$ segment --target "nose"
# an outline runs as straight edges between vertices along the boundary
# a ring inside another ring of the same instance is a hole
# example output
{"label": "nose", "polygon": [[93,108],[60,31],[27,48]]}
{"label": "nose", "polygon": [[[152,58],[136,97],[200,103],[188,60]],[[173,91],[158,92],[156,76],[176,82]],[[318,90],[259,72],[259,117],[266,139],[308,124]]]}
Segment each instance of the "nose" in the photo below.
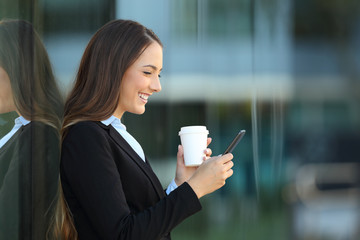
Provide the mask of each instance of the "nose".
{"label": "nose", "polygon": [[155,92],[160,92],[162,88],[161,85],[160,80],[158,76],[157,76],[153,78],[152,79],[150,86],[151,90]]}

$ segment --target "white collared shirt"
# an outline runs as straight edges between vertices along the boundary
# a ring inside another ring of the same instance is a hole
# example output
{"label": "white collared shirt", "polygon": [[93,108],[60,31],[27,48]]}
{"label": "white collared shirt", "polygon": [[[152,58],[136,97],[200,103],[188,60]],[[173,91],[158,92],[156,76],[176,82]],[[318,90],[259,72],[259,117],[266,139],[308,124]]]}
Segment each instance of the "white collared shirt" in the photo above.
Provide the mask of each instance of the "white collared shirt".
{"label": "white collared shirt", "polygon": [[111,124],[128,143],[139,156],[145,163],[145,156],[143,150],[141,146],[136,140],[136,139],[129,134],[126,130],[126,126],[125,125],[121,123],[120,119],[115,117],[116,116],[111,116],[111,117],[101,122],[107,126]]}
{"label": "white collared shirt", "polygon": [[21,116],[17,118],[13,121],[15,122],[14,126],[10,132],[6,134],[3,138],[0,139],[0,148],[4,146],[10,139],[21,127],[26,125],[30,123],[31,122],[27,120],[23,117]]}
{"label": "white collared shirt", "polygon": [[[136,139],[129,134],[126,130],[126,125],[122,124],[120,119],[115,117],[116,116],[112,116],[106,120],[100,121],[107,126],[112,125],[117,131],[128,143],[139,156],[145,163],[145,156],[143,150],[141,146],[136,140]],[[171,191],[172,191],[178,187],[173,179],[172,181],[167,188],[166,193],[169,195]]]}

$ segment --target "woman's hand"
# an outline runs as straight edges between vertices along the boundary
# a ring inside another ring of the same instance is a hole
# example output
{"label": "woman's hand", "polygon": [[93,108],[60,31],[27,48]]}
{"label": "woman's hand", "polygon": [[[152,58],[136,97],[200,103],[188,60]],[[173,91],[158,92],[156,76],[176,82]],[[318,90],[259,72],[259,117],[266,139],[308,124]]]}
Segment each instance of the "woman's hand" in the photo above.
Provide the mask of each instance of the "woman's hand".
{"label": "woman's hand", "polygon": [[198,168],[194,173],[192,177],[187,181],[194,191],[199,198],[216,190],[222,187],[225,183],[226,179],[232,176],[233,172],[232,168],[234,164],[231,160],[233,159],[233,155],[230,153],[224,155],[211,158],[204,162]]}
{"label": "woman's hand", "polygon": [[[198,167],[186,167],[184,161],[184,155],[183,146],[181,145],[178,146],[177,161],[176,174],[175,179],[175,183],[179,186],[186,181],[190,179],[190,178],[194,173]],[[211,157],[212,152],[210,148],[207,148],[204,153],[205,153],[206,157],[204,157],[204,161]],[[207,142],[207,146],[211,143],[212,139],[208,137]]]}

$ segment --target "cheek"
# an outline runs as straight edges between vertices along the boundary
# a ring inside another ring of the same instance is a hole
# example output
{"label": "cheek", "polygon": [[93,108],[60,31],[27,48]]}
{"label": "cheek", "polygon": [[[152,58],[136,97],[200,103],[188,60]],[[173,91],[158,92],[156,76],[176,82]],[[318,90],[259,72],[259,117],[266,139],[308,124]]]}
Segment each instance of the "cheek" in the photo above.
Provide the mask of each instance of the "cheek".
{"label": "cheek", "polygon": [[12,95],[11,93],[7,92],[5,92],[1,90],[0,93],[0,113],[4,113],[16,110]]}
{"label": "cheek", "polygon": [[146,89],[146,78],[142,76],[138,76],[130,79],[128,79],[132,81],[130,82],[128,82],[126,89],[126,90],[128,94],[132,94],[136,95],[143,90]]}
{"label": "cheek", "polygon": [[1,86],[0,94],[0,98],[2,102],[10,102],[12,99],[11,88],[10,88],[6,86]]}
{"label": "cheek", "polygon": [[132,104],[137,96],[137,93],[135,89],[133,83],[132,85],[130,81],[127,81],[131,79],[126,79],[126,81],[123,81],[120,90],[120,98],[119,103],[125,107],[129,107],[129,104]]}

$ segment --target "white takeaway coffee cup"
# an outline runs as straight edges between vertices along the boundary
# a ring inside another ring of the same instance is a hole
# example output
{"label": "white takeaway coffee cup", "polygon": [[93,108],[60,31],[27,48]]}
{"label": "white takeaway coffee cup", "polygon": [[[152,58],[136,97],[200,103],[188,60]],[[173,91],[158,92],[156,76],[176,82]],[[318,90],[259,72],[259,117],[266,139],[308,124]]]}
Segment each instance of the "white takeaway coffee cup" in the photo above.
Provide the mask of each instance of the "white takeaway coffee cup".
{"label": "white takeaway coffee cup", "polygon": [[204,152],[207,147],[207,139],[209,132],[205,126],[186,126],[181,128],[179,134],[184,151],[184,156],[185,166],[198,166],[202,163],[205,156],[205,152]]}

